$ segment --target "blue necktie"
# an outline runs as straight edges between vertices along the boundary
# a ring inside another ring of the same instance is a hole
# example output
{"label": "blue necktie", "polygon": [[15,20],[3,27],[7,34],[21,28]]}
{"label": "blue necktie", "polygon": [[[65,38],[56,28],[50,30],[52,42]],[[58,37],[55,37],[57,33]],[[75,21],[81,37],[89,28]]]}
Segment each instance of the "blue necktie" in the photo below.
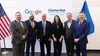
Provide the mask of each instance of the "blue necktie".
{"label": "blue necktie", "polygon": [[45,21],[43,21],[43,35],[45,35]]}

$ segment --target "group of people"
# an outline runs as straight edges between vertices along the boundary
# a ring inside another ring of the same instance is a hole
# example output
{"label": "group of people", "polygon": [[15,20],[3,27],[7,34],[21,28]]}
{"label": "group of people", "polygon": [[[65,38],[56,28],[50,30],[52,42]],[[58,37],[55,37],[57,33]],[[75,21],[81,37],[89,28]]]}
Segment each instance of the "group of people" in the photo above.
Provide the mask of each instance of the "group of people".
{"label": "group of people", "polygon": [[[29,56],[30,50],[30,46],[31,48],[31,56],[34,56],[35,48],[35,44],[37,39],[40,44],[40,54],[41,56],[45,56],[45,50],[44,46],[46,46],[47,56],[51,56],[51,40],[53,40],[54,52],[54,56],[61,56],[62,46],[62,42],[64,38],[65,42],[66,48],[66,52],[67,56],[75,56],[73,55],[74,53],[74,44],[76,47],[76,55],[79,56],[80,56],[80,52],[82,52],[82,56],[87,56],[86,51],[86,44],[88,43],[87,36],[90,29],[90,23],[86,20],[85,19],[85,14],[84,12],[80,12],[79,15],[79,19],[76,21],[72,19],[72,13],[68,12],[66,15],[67,19],[65,19],[66,23],[65,21],[64,24],[62,22],[59,16],[57,15],[54,16],[54,20],[52,24],[51,22],[46,20],[47,18],[46,19],[46,14],[42,14],[42,20],[38,22],[34,20],[34,14],[30,14],[29,19],[25,21],[21,21],[22,17],[20,12],[16,12],[15,15],[15,17],[16,19],[10,23],[10,30],[12,34],[12,46],[13,56],[24,56],[24,49],[26,49],[26,50],[26,56]],[[26,41],[26,45],[25,44]],[[24,47],[26,46],[26,48]]]}

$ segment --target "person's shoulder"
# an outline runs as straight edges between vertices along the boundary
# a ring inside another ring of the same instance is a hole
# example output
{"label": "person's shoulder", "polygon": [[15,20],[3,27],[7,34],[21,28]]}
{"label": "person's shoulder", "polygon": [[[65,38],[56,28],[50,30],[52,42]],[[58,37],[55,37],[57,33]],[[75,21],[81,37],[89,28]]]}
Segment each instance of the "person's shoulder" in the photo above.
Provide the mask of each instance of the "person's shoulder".
{"label": "person's shoulder", "polygon": [[41,21],[37,22],[39,23],[43,22]]}
{"label": "person's shoulder", "polygon": [[72,20],[74,25],[76,25],[80,22],[78,20]]}
{"label": "person's shoulder", "polygon": [[50,21],[46,20],[48,23],[52,23]]}
{"label": "person's shoulder", "polygon": [[21,21],[22,24],[26,24],[26,22],[25,21]]}
{"label": "person's shoulder", "polygon": [[23,23],[25,23],[25,21],[20,21]]}
{"label": "person's shoulder", "polygon": [[9,23],[15,23],[17,21],[15,20],[14,20]]}
{"label": "person's shoulder", "polygon": [[73,22],[77,22],[77,21],[72,19]]}
{"label": "person's shoulder", "polygon": [[37,24],[39,25],[43,22],[41,21],[37,22]]}
{"label": "person's shoulder", "polygon": [[64,24],[68,22],[69,21],[65,21]]}
{"label": "person's shoulder", "polygon": [[63,26],[63,23],[59,24],[62,26]]}
{"label": "person's shoulder", "polygon": [[16,20],[14,20],[9,23],[12,23]]}
{"label": "person's shoulder", "polygon": [[30,21],[28,20],[24,21],[26,22]]}
{"label": "person's shoulder", "polygon": [[90,24],[90,22],[86,20],[84,20],[86,24]]}
{"label": "person's shoulder", "polygon": [[46,20],[47,24],[51,24],[51,22]]}
{"label": "person's shoulder", "polygon": [[14,20],[10,22],[10,25],[16,25],[17,21],[15,20]]}
{"label": "person's shoulder", "polygon": [[34,22],[37,26],[38,22],[34,20]]}
{"label": "person's shoulder", "polygon": [[76,23],[78,23],[80,21],[78,20],[72,20]]}
{"label": "person's shoulder", "polygon": [[37,21],[35,20],[33,21],[37,23]]}
{"label": "person's shoulder", "polygon": [[27,20],[23,22],[27,23],[26,24],[30,22],[31,21]]}

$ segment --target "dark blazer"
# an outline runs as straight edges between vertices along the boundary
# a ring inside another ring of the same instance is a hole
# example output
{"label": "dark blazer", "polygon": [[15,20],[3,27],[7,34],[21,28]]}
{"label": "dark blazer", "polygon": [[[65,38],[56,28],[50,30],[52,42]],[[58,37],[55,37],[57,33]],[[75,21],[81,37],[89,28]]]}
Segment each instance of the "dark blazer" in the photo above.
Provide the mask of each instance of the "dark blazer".
{"label": "dark blazer", "polygon": [[25,21],[27,25],[28,29],[28,33],[26,39],[27,41],[34,42],[36,40],[37,34],[37,23],[38,22],[34,21],[35,26],[36,27],[32,28],[30,20],[26,20],[28,21]]}
{"label": "dark blazer", "polygon": [[55,37],[58,41],[60,38],[62,34],[63,36],[63,24],[58,24],[59,28],[57,30],[57,24],[52,24],[52,35],[53,33]]}
{"label": "dark blazer", "polygon": [[25,40],[21,40],[23,35],[27,35],[27,27],[26,23],[22,21],[22,23],[24,27],[25,28],[22,27],[20,23],[15,20],[11,22],[10,23],[10,30],[12,34],[12,42],[11,40],[12,44],[20,44],[24,42],[25,42]]}
{"label": "dark blazer", "polygon": [[38,35],[38,40],[39,38],[42,42],[42,40],[46,40],[47,41],[50,37],[51,39],[51,22],[47,21],[46,22],[46,23],[45,36],[47,38],[43,38],[43,30],[42,21],[41,21],[39,22],[38,23],[38,31],[37,29]]}
{"label": "dark blazer", "polygon": [[87,36],[89,32],[90,28],[90,23],[88,21],[84,20],[81,25],[79,29],[78,27],[79,21],[76,22],[73,29],[73,34],[74,38],[79,38],[79,42],[77,43],[82,44],[87,44],[88,43]]}
{"label": "dark blazer", "polygon": [[74,20],[73,19],[70,27],[69,29],[67,23],[68,25],[68,21],[64,22],[64,38],[67,39],[68,39],[69,36],[72,40],[73,38],[73,28],[76,21]]}

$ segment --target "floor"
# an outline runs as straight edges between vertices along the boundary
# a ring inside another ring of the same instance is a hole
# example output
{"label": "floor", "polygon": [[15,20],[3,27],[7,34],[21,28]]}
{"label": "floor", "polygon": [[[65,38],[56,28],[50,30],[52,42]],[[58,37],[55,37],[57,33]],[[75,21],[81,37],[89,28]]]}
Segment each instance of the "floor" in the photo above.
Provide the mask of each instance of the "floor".
{"label": "floor", "polygon": [[[87,53],[87,56],[100,56],[100,53],[96,53],[90,52],[92,53]],[[4,56],[12,56],[12,52],[10,52],[6,55],[1,55]],[[35,56],[40,56],[40,53],[35,53]],[[68,56],[66,54],[62,54],[61,56]],[[50,55],[53,56],[53,54]],[[76,56],[75,53],[74,56]]]}

